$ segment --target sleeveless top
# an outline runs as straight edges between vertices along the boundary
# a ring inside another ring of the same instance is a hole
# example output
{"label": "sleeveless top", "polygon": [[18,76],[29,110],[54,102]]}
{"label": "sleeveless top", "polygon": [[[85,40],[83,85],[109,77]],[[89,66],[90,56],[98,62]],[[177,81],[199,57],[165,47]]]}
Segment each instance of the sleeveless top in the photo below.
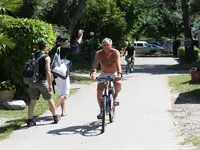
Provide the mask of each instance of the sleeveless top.
{"label": "sleeveless top", "polygon": [[[46,66],[45,68],[46,63],[45,58],[47,57],[45,54],[45,56],[41,58],[38,62],[39,63],[39,67],[40,79],[38,80],[46,80],[47,79],[46,74]],[[35,54],[37,59],[38,55],[39,57],[40,52],[38,52]]]}

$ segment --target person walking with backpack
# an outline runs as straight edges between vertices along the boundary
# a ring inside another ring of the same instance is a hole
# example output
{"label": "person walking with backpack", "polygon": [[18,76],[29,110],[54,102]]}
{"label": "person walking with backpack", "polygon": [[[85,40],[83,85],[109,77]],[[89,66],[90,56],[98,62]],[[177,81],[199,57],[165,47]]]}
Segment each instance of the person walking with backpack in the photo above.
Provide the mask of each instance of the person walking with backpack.
{"label": "person walking with backpack", "polygon": [[[81,42],[83,35],[83,31],[81,30],[78,31],[78,36],[76,42],[72,45],[71,45],[66,37],[62,35],[58,36],[56,40],[56,44],[54,48],[49,52],[49,56],[51,57],[51,60],[53,60],[56,52],[58,52],[58,48],[60,52],[60,59],[63,61],[67,59],[68,62],[70,62],[69,59],[72,58],[74,53],[76,53],[79,47],[79,45]],[[54,74],[54,78],[57,89],[58,92],[60,96],[56,102],[55,107],[56,105],[56,110],[60,105],[61,107],[61,117],[66,116],[66,101],[70,91],[70,80],[69,76],[70,68],[70,64],[68,64],[67,70],[66,77],[62,77],[57,75],[53,73]],[[51,109],[50,110],[51,112]]]}
{"label": "person walking with backpack", "polygon": [[[33,119],[34,108],[37,100],[39,99],[40,95],[41,94],[45,100],[47,100],[52,111],[52,113],[54,121],[53,123],[57,124],[59,121],[60,117],[57,115],[56,114],[56,108],[54,102],[52,98],[52,78],[50,66],[50,57],[46,55],[45,54],[47,46],[47,43],[44,41],[40,41],[38,44],[40,52],[35,53],[34,55],[34,59],[38,60],[35,62],[38,63],[38,67],[36,70],[37,72],[37,69],[39,73],[35,73],[38,74],[38,81],[36,82],[30,82],[29,85],[28,91],[30,98],[30,103],[28,107],[28,114],[27,127],[35,126],[36,124],[36,123]],[[36,77],[37,76],[33,77],[36,78]]]}

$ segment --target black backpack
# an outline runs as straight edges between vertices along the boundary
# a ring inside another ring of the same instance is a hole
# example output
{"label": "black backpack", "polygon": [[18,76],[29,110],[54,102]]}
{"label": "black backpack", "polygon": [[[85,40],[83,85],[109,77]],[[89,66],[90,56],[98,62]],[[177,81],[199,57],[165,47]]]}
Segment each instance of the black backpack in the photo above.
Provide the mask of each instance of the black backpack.
{"label": "black backpack", "polygon": [[39,64],[38,62],[42,57],[47,56],[45,54],[41,52],[41,53],[38,54],[37,59],[35,55],[36,54],[32,54],[31,58],[27,60],[24,66],[23,77],[24,83],[26,84],[37,83],[39,80],[40,76],[39,69]]}

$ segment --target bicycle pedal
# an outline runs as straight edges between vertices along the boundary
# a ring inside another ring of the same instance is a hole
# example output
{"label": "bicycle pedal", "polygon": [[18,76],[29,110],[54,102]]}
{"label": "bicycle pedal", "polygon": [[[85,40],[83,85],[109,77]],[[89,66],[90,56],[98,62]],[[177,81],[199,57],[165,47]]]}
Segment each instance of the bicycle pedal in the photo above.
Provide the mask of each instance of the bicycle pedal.
{"label": "bicycle pedal", "polygon": [[114,106],[119,106],[119,102],[114,102]]}

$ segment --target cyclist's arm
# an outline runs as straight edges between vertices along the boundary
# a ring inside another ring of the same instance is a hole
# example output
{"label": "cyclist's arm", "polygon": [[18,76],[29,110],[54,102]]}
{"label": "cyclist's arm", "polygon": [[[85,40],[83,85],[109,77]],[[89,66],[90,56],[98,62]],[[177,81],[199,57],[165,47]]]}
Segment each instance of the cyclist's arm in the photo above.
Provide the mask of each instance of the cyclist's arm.
{"label": "cyclist's arm", "polygon": [[121,64],[120,54],[118,50],[117,52],[117,72],[122,73]]}
{"label": "cyclist's arm", "polygon": [[98,52],[96,52],[95,57],[93,62],[91,74],[93,72],[97,72],[97,68],[99,63],[99,56]]}
{"label": "cyclist's arm", "polygon": [[124,56],[126,54],[127,48],[128,47],[123,48],[125,49],[123,55]]}

